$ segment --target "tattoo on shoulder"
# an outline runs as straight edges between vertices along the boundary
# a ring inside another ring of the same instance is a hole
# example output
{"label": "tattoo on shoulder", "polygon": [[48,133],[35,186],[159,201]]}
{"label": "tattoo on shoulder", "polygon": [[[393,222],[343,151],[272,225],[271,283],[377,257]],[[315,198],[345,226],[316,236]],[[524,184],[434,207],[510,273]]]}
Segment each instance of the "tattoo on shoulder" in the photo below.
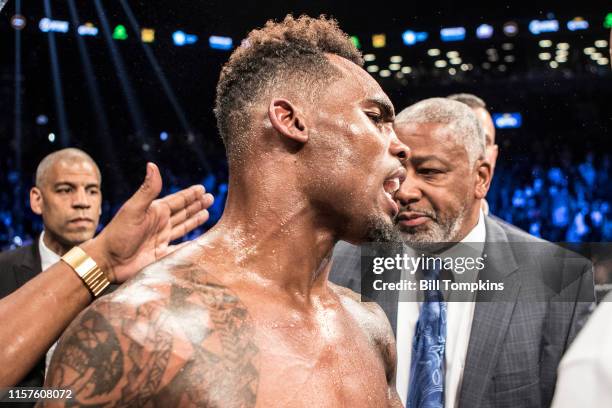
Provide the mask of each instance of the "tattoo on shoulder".
{"label": "tattoo on shoulder", "polygon": [[158,292],[166,291],[167,295],[133,307],[125,303],[104,300],[87,309],[70,327],[62,339],[50,367],[47,386],[71,388],[76,396],[75,403],[80,406],[115,407],[217,406],[245,408],[255,406],[259,376],[257,360],[259,351],[254,341],[254,329],[247,308],[229,288],[209,279],[203,283],[179,281],[170,283]]}

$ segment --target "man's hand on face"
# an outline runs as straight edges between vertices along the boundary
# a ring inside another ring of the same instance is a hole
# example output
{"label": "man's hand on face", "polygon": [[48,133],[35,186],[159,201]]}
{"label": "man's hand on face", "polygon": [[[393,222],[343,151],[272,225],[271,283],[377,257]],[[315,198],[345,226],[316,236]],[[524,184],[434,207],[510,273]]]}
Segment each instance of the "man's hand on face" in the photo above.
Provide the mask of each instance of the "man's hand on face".
{"label": "man's hand on face", "polygon": [[120,209],[115,216],[99,235],[81,246],[98,264],[111,282],[121,283],[130,278],[143,268],[174,251],[178,246],[169,245],[171,242],[185,235],[207,221],[209,217],[208,209],[213,203],[213,196],[205,192],[204,186],[195,185],[160,199],[156,199],[162,189],[162,182],[159,170],[155,164],[148,163],[146,177],[140,188]]}

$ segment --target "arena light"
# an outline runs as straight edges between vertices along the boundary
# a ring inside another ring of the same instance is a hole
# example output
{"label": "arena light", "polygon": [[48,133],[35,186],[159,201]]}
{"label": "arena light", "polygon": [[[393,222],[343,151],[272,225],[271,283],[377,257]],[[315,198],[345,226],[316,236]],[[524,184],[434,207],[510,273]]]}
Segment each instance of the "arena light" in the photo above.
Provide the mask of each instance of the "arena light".
{"label": "arena light", "polygon": [[457,51],[450,51],[446,53],[447,58],[458,58],[459,56],[459,52]]}
{"label": "arena light", "polygon": [[496,113],[492,114],[494,123],[496,128],[501,129],[520,128],[522,125],[522,117],[521,113],[516,112],[512,113]]}
{"label": "arena light", "polygon": [[450,68],[448,72],[449,72],[450,75],[455,75],[457,71],[456,70],[455,68]]}
{"label": "arena light", "polygon": [[150,43],[154,42],[155,38],[155,30],[151,28],[142,28],[141,31],[141,41],[145,43]]}
{"label": "arena light", "polygon": [[518,24],[513,21],[511,21],[504,24],[503,29],[504,34],[509,37],[513,37],[517,35],[519,30]]}
{"label": "arena light", "polygon": [[99,29],[92,24],[93,23],[88,22],[84,24],[79,26],[77,30],[78,34],[82,36],[97,36]]}
{"label": "arena light", "polygon": [[539,59],[544,61],[546,60],[550,60],[551,58],[551,54],[547,52],[543,52],[545,53],[539,53],[538,56]]}
{"label": "arena light", "polygon": [[412,68],[409,66],[405,66],[401,68],[401,72],[404,74],[410,74],[412,72]]}
{"label": "arena light", "polygon": [[375,60],[376,58],[377,57],[373,54],[365,54],[363,57],[365,62],[371,62]]}
{"label": "arena light", "polygon": [[428,53],[428,55],[433,57],[435,56],[439,56],[440,54],[441,53],[439,49],[433,48],[431,49],[429,49],[427,53]]}
{"label": "arena light", "polygon": [[[232,38],[228,37],[220,36],[210,36],[209,39],[209,45],[212,49],[223,50],[228,50],[232,49],[233,45],[233,41]],[[197,41],[197,37],[196,35],[196,39]]]}
{"label": "arena light", "polygon": [[386,46],[386,35],[384,34],[376,34],[372,35],[372,46],[375,48],[382,48]]}
{"label": "arena light", "polygon": [[69,23],[67,21],[59,20],[55,20],[47,18],[42,18],[39,23],[39,27],[40,31],[45,32],[53,32],[64,33],[68,32],[69,27]]}
{"label": "arena light", "polygon": [[392,73],[388,70],[381,70],[380,73],[379,73],[381,77],[385,77],[385,78],[390,76],[391,74]]}
{"label": "arena light", "polygon": [[557,45],[557,49],[560,50],[568,50],[570,47],[569,43],[558,43]]}
{"label": "arena light", "polygon": [[366,70],[371,73],[375,73],[378,72],[379,68],[377,65],[371,65],[367,66]]}
{"label": "arena light", "polygon": [[512,63],[515,62],[515,57],[512,55],[507,55],[504,57],[504,61],[508,63]]}
{"label": "arena light", "polygon": [[446,60],[438,60],[433,64],[438,68],[443,68],[447,66],[447,64]]}
{"label": "arena light", "polygon": [[605,18],[604,21],[604,28],[610,29],[611,27],[612,29],[612,13],[608,13]]}
{"label": "arena light", "polygon": [[590,55],[596,52],[596,49],[593,47],[588,47],[584,49],[585,56],[586,55]]}
{"label": "arena light", "polygon": [[452,58],[450,59],[450,63],[453,65],[460,65],[462,63],[462,59],[458,57],[456,58]]}
{"label": "arena light", "polygon": [[569,21],[568,20],[567,26],[568,30],[572,31],[585,30],[589,28],[589,22],[585,20],[581,17],[575,17],[575,18]]}
{"label": "arena light", "polygon": [[533,35],[538,35],[542,33],[546,33],[557,32],[559,29],[559,25],[558,20],[532,20],[529,24],[529,30]]}
{"label": "arena light", "polygon": [[128,37],[127,31],[124,25],[117,25],[114,29],[113,31],[112,38],[116,40],[126,40]]}
{"label": "arena light", "polygon": [[547,48],[552,46],[552,41],[550,40],[540,40],[539,42],[539,46],[543,48]]}
{"label": "arena light", "polygon": [[441,40],[445,42],[460,41],[464,40],[466,35],[466,29],[463,27],[448,27],[440,29],[440,34]]}
{"label": "arena light", "polygon": [[402,56],[396,55],[390,57],[390,62],[393,63],[401,63],[403,60]]}
{"label": "arena light", "polygon": [[23,15],[17,14],[13,15],[10,21],[11,21],[11,26],[16,30],[22,30],[26,25],[26,19]]}
{"label": "arena light", "polygon": [[514,49],[514,44],[510,43],[503,43],[502,45],[502,49],[506,51],[510,51]]}
{"label": "arena light", "polygon": [[394,71],[399,71],[401,67],[402,66],[398,63],[393,63],[389,65],[389,70]]}
{"label": "arena light", "polygon": [[469,67],[467,64],[461,64],[460,69],[463,71],[468,71]]}
{"label": "arena light", "polygon": [[[195,44],[198,40],[198,36],[194,34],[190,34],[179,30],[173,33],[173,40],[176,46],[181,46]],[[229,39],[229,48],[224,47],[219,49],[227,49],[231,48],[231,39]],[[212,44],[212,40],[209,39],[209,43],[211,44],[211,48],[215,48]],[[219,38],[225,38],[224,36]],[[222,41],[219,42],[222,43]],[[215,36],[211,37],[212,38]]]}
{"label": "arena light", "polygon": [[50,133],[49,132],[48,137],[49,142],[54,143],[56,139],[56,137],[54,133]]}
{"label": "arena light", "polygon": [[605,40],[598,40],[594,42],[595,46],[595,47],[600,48],[606,48],[608,46],[608,42]]}
{"label": "arena light", "polygon": [[159,136],[161,141],[165,141],[164,142],[168,140],[169,136],[167,132],[166,131],[162,131]]}
{"label": "arena light", "polygon": [[609,61],[608,58],[603,57],[601,58],[597,61],[598,64],[603,66],[604,65],[608,65]]}
{"label": "arena light", "polygon": [[361,44],[359,38],[356,36],[351,36],[350,39],[353,44],[357,49],[361,49]]}
{"label": "arena light", "polygon": [[492,37],[494,33],[494,27],[488,24],[482,24],[476,28],[476,34],[477,38],[482,39],[487,39]]}
{"label": "arena light", "polygon": [[426,32],[417,32],[410,30],[406,30],[402,35],[402,39],[404,44],[408,46],[411,46],[416,44],[420,42],[424,42],[428,37],[428,33]]}
{"label": "arena light", "polygon": [[557,61],[550,61],[549,63],[550,67],[554,69],[558,68],[558,66],[559,66]]}

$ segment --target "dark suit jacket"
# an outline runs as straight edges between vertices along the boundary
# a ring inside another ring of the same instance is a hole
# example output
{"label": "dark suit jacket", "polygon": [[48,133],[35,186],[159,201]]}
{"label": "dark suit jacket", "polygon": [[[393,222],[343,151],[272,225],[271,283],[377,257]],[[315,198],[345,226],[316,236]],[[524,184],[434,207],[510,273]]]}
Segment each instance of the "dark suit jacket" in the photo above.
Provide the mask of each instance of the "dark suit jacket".
{"label": "dark suit jacket", "polygon": [[[459,406],[467,408],[548,407],[552,399],[556,378],[556,370],[562,356],[586,319],[594,298],[593,274],[588,261],[555,245],[533,237],[514,227],[499,223],[485,216],[486,236],[484,251],[488,256],[485,269],[481,271],[479,278],[504,283],[504,294],[478,293],[473,319],[461,388],[458,395]],[[336,245],[330,280],[357,291],[361,290],[360,247],[342,242]],[[395,332],[397,325],[397,293],[394,297],[387,294],[375,299],[386,313]]]}
{"label": "dark suit jacket", "polygon": [[[38,275],[41,271],[41,262],[37,238],[32,245],[19,248],[12,251],[7,251],[0,254],[0,298],[3,298],[18,289],[28,281]],[[20,387],[42,387],[44,382],[45,361],[44,356],[17,386]],[[20,404],[24,407],[28,405]]]}

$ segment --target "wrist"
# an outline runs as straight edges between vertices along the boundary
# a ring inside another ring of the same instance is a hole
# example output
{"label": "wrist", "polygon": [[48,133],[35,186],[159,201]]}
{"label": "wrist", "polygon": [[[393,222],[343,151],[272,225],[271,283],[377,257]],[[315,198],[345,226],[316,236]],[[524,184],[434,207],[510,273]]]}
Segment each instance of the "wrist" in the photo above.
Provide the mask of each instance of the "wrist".
{"label": "wrist", "polygon": [[101,240],[97,237],[96,237],[78,246],[85,252],[93,259],[109,281],[112,283],[116,283],[116,281],[113,269],[112,263],[109,256],[107,251],[105,251],[104,246]]}

